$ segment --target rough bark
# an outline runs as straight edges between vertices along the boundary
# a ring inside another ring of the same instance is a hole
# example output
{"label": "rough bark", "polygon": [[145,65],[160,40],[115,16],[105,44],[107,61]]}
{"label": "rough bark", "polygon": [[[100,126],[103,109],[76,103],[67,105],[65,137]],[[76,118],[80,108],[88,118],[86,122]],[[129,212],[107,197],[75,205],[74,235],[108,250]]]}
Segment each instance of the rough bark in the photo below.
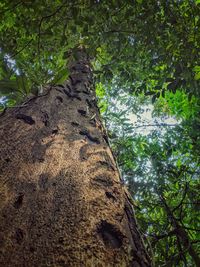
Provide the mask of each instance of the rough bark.
{"label": "rough bark", "polygon": [[91,69],[86,54],[79,50],[77,61],[70,64],[70,78],[65,84],[52,87],[47,90],[45,94],[31,99],[24,105],[6,111],[0,118],[0,258],[0,266],[13,267],[25,267],[56,266],[77,267],[81,266],[108,267],[138,266],[146,267],[151,265],[138,230],[133,211],[126,194],[118,173],[97,108]]}

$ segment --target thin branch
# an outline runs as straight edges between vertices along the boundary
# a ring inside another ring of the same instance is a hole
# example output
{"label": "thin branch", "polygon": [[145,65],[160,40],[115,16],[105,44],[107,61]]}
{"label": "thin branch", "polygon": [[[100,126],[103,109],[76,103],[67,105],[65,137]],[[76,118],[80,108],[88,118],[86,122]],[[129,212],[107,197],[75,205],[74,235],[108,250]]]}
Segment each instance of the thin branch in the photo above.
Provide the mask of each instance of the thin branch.
{"label": "thin branch", "polygon": [[193,244],[200,243],[200,240],[194,240],[190,242]]}
{"label": "thin branch", "polygon": [[60,6],[52,13],[48,15],[41,18],[39,23],[38,30],[38,54],[40,54],[40,42],[41,30],[42,24],[44,20],[52,17],[58,13],[66,4],[66,3]]}
{"label": "thin branch", "polygon": [[166,202],[166,201],[161,192],[160,192],[156,189],[158,196],[159,194],[160,199],[164,206],[166,210],[168,217],[171,222],[171,223],[176,230],[176,236],[178,240],[179,236],[181,238],[184,249],[188,252],[194,261],[196,265],[196,266],[200,266],[200,258],[196,251],[194,249],[191,244],[191,242],[188,236],[188,234],[182,225],[179,224],[177,219],[174,215],[172,211]]}
{"label": "thin branch", "polygon": [[111,17],[115,16],[123,10],[128,4],[126,3],[120,7],[117,11],[113,12],[114,13],[110,15]]}
{"label": "thin branch", "polygon": [[20,2],[17,2],[14,6],[9,8],[9,7],[6,9],[0,12],[0,15],[8,11],[10,11],[14,9],[18,6],[22,4],[22,1],[18,1]]}
{"label": "thin branch", "polygon": [[180,202],[172,211],[173,212],[179,208],[181,206],[182,206],[184,200],[185,200],[188,189],[188,184],[186,181],[185,187],[182,198]]}
{"label": "thin branch", "polygon": [[103,34],[116,33],[124,33],[131,34],[135,34],[135,32],[128,30],[109,30],[111,31],[106,31],[102,32]]}
{"label": "thin branch", "polygon": [[140,125],[132,127],[133,128],[149,127],[169,127],[167,126],[172,127],[174,127],[178,125],[179,124],[170,124],[163,123],[159,124],[145,124],[147,125],[143,124],[145,125]]}
{"label": "thin branch", "polygon": [[180,257],[179,261],[180,260],[184,260],[183,261],[185,265],[186,266],[187,266],[187,262],[183,252],[181,241],[180,236],[177,235],[177,236],[176,240],[179,253]]}
{"label": "thin branch", "polygon": [[173,236],[176,234],[176,230],[173,230],[165,234],[157,235],[149,234],[147,235],[153,238],[157,240],[155,241],[157,241],[166,237]]}
{"label": "thin branch", "polygon": [[200,232],[200,229],[196,229],[184,226],[183,224],[182,226],[183,228],[188,230]]}
{"label": "thin branch", "polygon": [[15,54],[10,55],[10,58],[13,58],[14,57],[24,50],[33,40],[32,38],[31,40],[30,40],[26,43],[24,47],[23,47],[19,50],[14,53]]}
{"label": "thin branch", "polygon": [[196,201],[198,202],[183,202],[184,205],[200,205],[200,201]]}

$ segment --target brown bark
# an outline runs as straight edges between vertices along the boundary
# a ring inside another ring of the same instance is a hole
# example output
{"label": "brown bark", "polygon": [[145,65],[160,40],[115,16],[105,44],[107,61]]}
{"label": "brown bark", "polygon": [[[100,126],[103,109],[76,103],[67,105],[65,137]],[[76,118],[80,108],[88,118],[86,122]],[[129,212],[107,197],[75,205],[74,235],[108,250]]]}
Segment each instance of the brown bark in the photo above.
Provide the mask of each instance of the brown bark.
{"label": "brown bark", "polygon": [[132,209],[127,197],[107,141],[107,137],[101,123],[96,103],[91,69],[85,53],[79,50],[77,61],[70,65],[70,79],[63,85],[59,85],[49,88],[45,94],[28,101],[26,105],[8,110],[0,117],[0,238],[0,266],[11,267],[18,267],[63,266],[70,267],[89,266],[96,267],[151,266],[150,262],[145,250]]}

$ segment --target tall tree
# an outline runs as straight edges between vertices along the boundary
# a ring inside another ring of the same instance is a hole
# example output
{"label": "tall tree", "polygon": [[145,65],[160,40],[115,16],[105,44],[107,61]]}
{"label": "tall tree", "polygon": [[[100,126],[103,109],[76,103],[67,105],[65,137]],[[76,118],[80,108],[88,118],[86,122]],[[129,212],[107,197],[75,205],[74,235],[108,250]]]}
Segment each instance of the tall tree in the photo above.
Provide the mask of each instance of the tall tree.
{"label": "tall tree", "polygon": [[69,79],[64,84],[46,88],[45,92],[37,97],[33,97],[19,106],[1,114],[1,124],[0,128],[1,144],[0,179],[1,187],[0,225],[1,229],[0,262],[2,266],[89,266],[151,266],[150,261],[146,253],[130,201],[124,187],[110,149],[106,133],[101,122],[96,102],[91,66],[88,57],[83,48],[78,48],[75,53],[75,59],[71,60],[69,70],[70,74]]}
{"label": "tall tree", "polygon": [[[92,61],[97,81],[101,81],[96,88],[101,91],[102,84],[113,95],[121,96],[125,92],[133,96],[142,93],[147,96],[151,94],[153,102],[162,95],[164,98],[168,90],[174,94],[178,89],[185,92],[191,100],[192,95],[199,96],[200,65],[199,58],[200,24],[199,15],[200,5],[199,0],[185,1],[144,1],[140,0],[132,1],[98,1],[94,0],[88,1],[40,0],[32,1],[22,0],[16,3],[8,0],[3,0],[0,4],[0,18],[2,23],[0,27],[0,109],[9,106],[13,106],[1,114],[2,122],[14,124],[13,128],[9,128],[9,135],[15,127],[21,126],[35,128],[39,117],[45,126],[41,134],[45,136],[42,140],[30,145],[31,152],[26,152],[28,165],[30,156],[37,158],[35,150],[39,152],[41,145],[44,150],[45,157],[41,156],[41,161],[47,156],[52,147],[53,142],[46,131],[51,124],[50,119],[54,121],[53,125],[56,125],[55,118],[60,118],[61,114],[52,109],[54,103],[59,108],[63,107],[64,97],[68,99],[66,111],[72,114],[74,109],[68,108],[73,104],[81,111],[77,113],[83,120],[81,125],[73,125],[75,133],[94,145],[99,142],[91,129],[83,125],[84,120],[91,118],[90,123],[96,123],[100,115],[90,114],[90,110],[94,108],[88,95],[87,99],[84,90],[75,88],[82,83],[73,79],[66,82],[68,76],[74,76],[74,71],[70,65],[71,75],[67,69],[67,61],[72,50],[80,44],[84,44]],[[110,242],[109,237],[114,231],[112,226],[105,227],[111,229],[101,236],[104,243]],[[124,157],[125,165],[129,167],[137,163],[132,161],[127,150]],[[14,150],[15,142],[19,143],[19,137],[23,131],[16,130],[15,139],[8,149]],[[14,202],[25,203],[25,196],[20,191]],[[52,138],[58,139],[60,130],[57,126],[52,129]],[[3,159],[3,168],[12,163],[9,156],[7,164]],[[63,92],[64,96],[56,94],[56,88]],[[30,140],[36,140],[37,134],[32,136],[30,130]],[[149,206],[148,199],[144,208],[144,214]],[[112,200],[111,192],[107,193],[107,197]],[[22,236],[25,241],[23,233],[19,231],[17,236]],[[23,104],[19,101],[29,96]],[[51,107],[46,108],[46,102],[51,103]],[[140,146],[146,146],[141,138]],[[33,108],[35,104],[39,107],[37,111]],[[128,148],[130,149],[131,140],[128,140]],[[115,120],[121,117],[114,114]],[[40,178],[45,180],[48,185],[48,178]],[[131,132],[131,127],[127,126],[128,131]],[[81,70],[76,69],[78,75]],[[193,140],[198,139],[195,134]],[[106,110],[105,101],[103,109]],[[153,191],[150,187],[149,194]],[[86,90],[89,83],[86,82]],[[53,102],[53,95],[56,100]],[[77,107],[78,102],[81,106]]]}

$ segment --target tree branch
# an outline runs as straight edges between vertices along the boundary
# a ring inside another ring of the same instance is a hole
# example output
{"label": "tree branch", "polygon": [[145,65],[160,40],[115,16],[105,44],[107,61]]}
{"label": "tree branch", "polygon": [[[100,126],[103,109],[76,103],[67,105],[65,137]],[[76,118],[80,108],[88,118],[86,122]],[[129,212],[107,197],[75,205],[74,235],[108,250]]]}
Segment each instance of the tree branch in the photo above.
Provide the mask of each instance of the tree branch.
{"label": "tree branch", "polygon": [[142,125],[135,126],[132,128],[150,127],[165,127],[169,126],[170,127],[174,127],[178,125],[179,124],[170,124],[162,123],[160,124],[148,124],[144,125],[146,124]]}
{"label": "tree branch", "polygon": [[147,235],[155,239],[157,240],[155,241],[157,241],[166,237],[173,236],[177,233],[175,232],[177,231],[173,230],[169,232],[168,233],[159,235],[149,234]]}
{"label": "tree branch", "polygon": [[190,241],[190,239],[187,232],[186,231],[179,223],[177,219],[174,215],[172,211],[166,202],[165,199],[162,194],[157,190],[156,190],[158,195],[159,195],[161,201],[166,209],[167,214],[170,220],[173,227],[175,228],[176,232],[177,240],[180,236],[181,241],[186,252],[187,251],[194,261],[197,267],[200,266],[200,258],[199,256],[194,249]]}
{"label": "tree branch", "polygon": [[24,47],[23,47],[19,50],[14,53],[15,54],[10,55],[10,58],[13,58],[14,57],[24,50],[33,40],[32,38],[31,40],[30,40],[26,43]]}
{"label": "tree branch", "polygon": [[60,6],[52,13],[48,15],[41,18],[39,23],[38,30],[38,54],[40,54],[40,42],[41,30],[42,24],[44,20],[52,17],[58,13],[65,5],[66,7],[66,3]]}
{"label": "tree branch", "polygon": [[22,1],[17,2],[13,7],[11,7],[6,9],[0,12],[0,15],[8,11],[10,11],[14,9],[18,6],[22,4]]}
{"label": "tree branch", "polygon": [[185,189],[183,193],[182,200],[180,202],[172,211],[173,212],[179,208],[181,206],[182,206],[184,200],[186,196],[188,189],[188,184],[186,181],[185,188]]}

